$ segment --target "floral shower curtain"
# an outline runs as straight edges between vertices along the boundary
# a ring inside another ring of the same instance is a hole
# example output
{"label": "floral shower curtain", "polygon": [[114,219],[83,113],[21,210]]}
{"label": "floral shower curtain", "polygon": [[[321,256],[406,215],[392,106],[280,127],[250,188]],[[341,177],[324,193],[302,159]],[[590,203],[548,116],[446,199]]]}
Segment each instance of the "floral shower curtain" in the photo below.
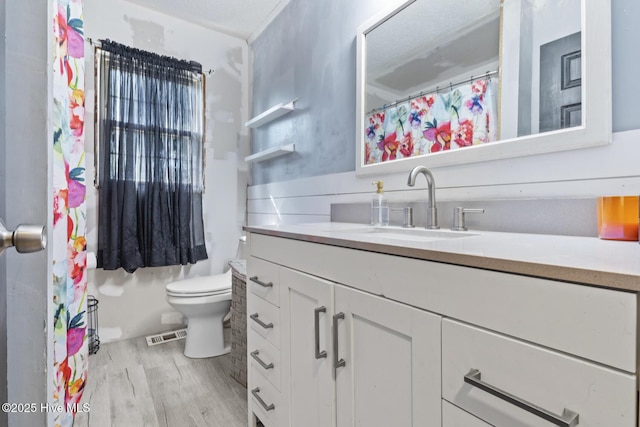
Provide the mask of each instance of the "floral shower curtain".
{"label": "floral shower curtain", "polygon": [[87,322],[86,309],[86,229],[84,131],[84,104],[85,100],[83,10],[82,0],[52,0],[54,22],[53,95],[52,119],[53,125],[53,198],[54,208],[52,248],[53,260],[53,302],[54,308],[53,327],[54,331],[53,358],[54,404],[64,409],[54,414],[54,426],[72,427],[76,408],[82,395],[87,374],[88,347],[86,337]]}
{"label": "floral shower curtain", "polygon": [[491,79],[480,79],[457,87],[447,93],[436,93],[417,97],[408,101],[374,110],[365,117],[365,162],[369,164],[463,148],[473,145],[488,143],[496,140],[497,116],[497,106],[495,100],[495,89]]}

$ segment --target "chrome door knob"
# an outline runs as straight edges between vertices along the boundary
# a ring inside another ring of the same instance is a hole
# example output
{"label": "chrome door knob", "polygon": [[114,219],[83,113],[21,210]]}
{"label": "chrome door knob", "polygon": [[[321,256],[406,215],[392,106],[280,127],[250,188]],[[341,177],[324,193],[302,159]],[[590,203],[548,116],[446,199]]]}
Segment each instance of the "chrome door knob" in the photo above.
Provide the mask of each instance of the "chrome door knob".
{"label": "chrome door knob", "polygon": [[46,231],[46,227],[39,225],[21,224],[13,231],[7,230],[1,219],[0,221],[0,254],[2,254],[5,249],[14,246],[19,253],[28,253],[40,251],[46,247],[47,240]]}

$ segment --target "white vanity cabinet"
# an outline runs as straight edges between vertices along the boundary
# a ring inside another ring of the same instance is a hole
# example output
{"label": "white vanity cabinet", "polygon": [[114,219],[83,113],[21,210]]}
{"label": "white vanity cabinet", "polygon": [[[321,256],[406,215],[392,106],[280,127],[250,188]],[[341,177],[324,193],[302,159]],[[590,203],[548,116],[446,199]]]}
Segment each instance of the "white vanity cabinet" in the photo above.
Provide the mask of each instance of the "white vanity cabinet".
{"label": "white vanity cabinet", "polygon": [[280,272],[282,390],[282,401],[288,405],[289,426],[319,427],[369,425],[420,426],[441,424],[440,352],[440,317],[417,309],[343,286],[287,268],[281,267]]}
{"label": "white vanity cabinet", "polygon": [[[271,296],[279,305],[268,303],[265,295],[248,292],[248,305],[278,321],[279,330],[265,333],[253,324],[248,347],[253,349],[255,340],[265,340],[279,350],[279,380],[265,378],[275,391],[276,408],[269,411],[249,393],[249,412],[268,417],[264,425],[282,427],[315,426],[319,427],[366,426],[544,426],[548,425],[626,427],[638,426],[637,388],[638,296],[634,293],[478,269],[308,241],[251,233],[249,241],[252,261],[248,263],[248,277],[254,276],[253,266],[278,278],[279,296]],[[253,390],[265,375],[249,377],[249,390]]]}

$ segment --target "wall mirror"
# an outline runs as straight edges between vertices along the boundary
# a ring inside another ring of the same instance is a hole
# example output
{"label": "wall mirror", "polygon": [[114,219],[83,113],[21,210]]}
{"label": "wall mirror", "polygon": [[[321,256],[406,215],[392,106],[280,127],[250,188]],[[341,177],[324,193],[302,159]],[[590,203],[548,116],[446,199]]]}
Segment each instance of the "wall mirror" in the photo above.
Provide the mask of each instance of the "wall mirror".
{"label": "wall mirror", "polygon": [[356,173],[360,175],[401,172],[420,164],[431,168],[603,145],[611,142],[611,93],[610,0],[403,0],[363,24],[357,34],[357,128]]}

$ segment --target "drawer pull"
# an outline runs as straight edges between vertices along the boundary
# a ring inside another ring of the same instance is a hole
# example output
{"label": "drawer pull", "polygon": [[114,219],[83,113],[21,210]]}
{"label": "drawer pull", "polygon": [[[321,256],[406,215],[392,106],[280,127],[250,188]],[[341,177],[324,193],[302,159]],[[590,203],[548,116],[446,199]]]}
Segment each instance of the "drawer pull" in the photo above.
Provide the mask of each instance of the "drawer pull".
{"label": "drawer pull", "polygon": [[274,327],[273,323],[271,323],[267,324],[260,320],[259,317],[258,313],[255,313],[250,315],[250,318],[257,323],[262,327],[265,329],[270,329]]}
{"label": "drawer pull", "polygon": [[314,323],[315,345],[315,359],[327,358],[327,355],[326,351],[320,351],[320,332],[319,317],[320,313],[326,313],[326,307],[322,306],[314,310]]}
{"label": "drawer pull", "polygon": [[266,370],[274,368],[274,364],[272,363],[267,364],[263,361],[261,359],[259,356],[259,350],[256,350],[250,353],[250,354],[254,360],[256,360],[260,366]]}
{"label": "drawer pull", "polygon": [[265,288],[269,288],[273,287],[273,283],[271,282],[266,283],[258,279],[258,276],[252,276],[254,277],[250,277],[250,281],[251,281]]}
{"label": "drawer pull", "polygon": [[333,341],[334,363],[334,374],[338,368],[346,366],[345,360],[339,358],[338,339],[338,320],[343,320],[345,317],[344,313],[340,313],[333,315]]}
{"label": "drawer pull", "polygon": [[264,401],[259,395],[260,389],[261,388],[257,387],[251,390],[252,394],[264,409],[266,411],[270,411],[274,409],[276,409],[275,408],[274,404],[267,405]]}
{"label": "drawer pull", "polygon": [[503,400],[537,416],[555,425],[562,427],[573,427],[579,424],[579,414],[565,408],[561,417],[535,405],[525,401],[507,392],[501,390],[485,382],[481,381],[481,372],[476,369],[471,369],[464,377],[464,382],[476,387]]}

